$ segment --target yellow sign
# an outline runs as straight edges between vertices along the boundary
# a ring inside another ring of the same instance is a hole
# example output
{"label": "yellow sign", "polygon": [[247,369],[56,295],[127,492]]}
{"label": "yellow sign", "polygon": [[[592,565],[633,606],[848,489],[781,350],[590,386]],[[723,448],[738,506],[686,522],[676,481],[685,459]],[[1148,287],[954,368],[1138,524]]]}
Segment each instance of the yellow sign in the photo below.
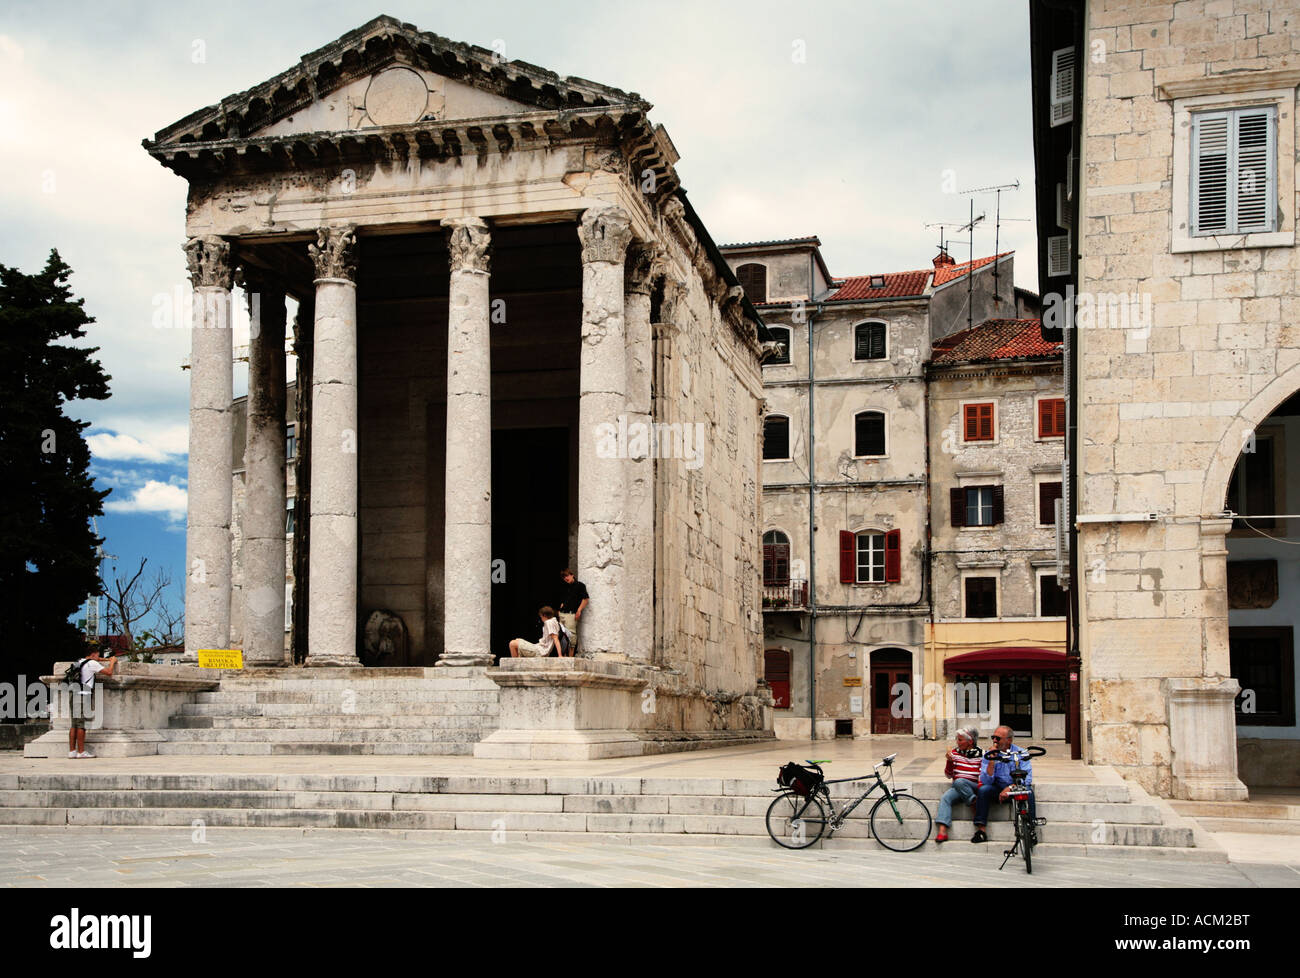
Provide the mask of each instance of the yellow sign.
{"label": "yellow sign", "polygon": [[863,682],[861,676],[857,677],[845,677],[842,684],[846,687],[861,687]]}
{"label": "yellow sign", "polygon": [[205,650],[201,649],[197,651],[200,668],[219,669],[243,669],[242,650]]}

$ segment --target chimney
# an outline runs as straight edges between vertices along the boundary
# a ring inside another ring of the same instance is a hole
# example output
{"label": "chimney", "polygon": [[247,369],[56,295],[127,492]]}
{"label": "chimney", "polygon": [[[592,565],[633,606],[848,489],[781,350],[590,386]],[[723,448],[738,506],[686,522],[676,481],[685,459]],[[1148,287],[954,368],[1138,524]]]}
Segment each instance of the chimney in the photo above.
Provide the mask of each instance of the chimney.
{"label": "chimney", "polygon": [[952,266],[956,264],[954,259],[946,252],[946,249],[941,249],[940,253],[933,259],[934,268],[937,269],[943,266]]}

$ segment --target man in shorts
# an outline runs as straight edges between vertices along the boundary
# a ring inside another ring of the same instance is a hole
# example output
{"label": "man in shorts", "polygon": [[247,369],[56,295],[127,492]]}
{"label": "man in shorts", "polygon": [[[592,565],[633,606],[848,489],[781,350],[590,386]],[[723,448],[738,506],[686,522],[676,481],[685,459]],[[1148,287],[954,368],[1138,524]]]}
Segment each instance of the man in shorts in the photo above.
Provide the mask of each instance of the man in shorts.
{"label": "man in shorts", "polygon": [[69,698],[70,713],[69,751],[68,758],[81,759],[96,757],[85,750],[86,718],[93,711],[92,696],[97,675],[111,676],[118,661],[114,655],[104,659],[98,645],[92,645],[79,670],[79,685],[71,691]]}
{"label": "man in shorts", "polygon": [[544,657],[560,651],[559,634],[560,624],[553,607],[544,606],[539,609],[543,630],[540,642],[534,643],[521,638],[512,640],[509,644],[511,657]]}

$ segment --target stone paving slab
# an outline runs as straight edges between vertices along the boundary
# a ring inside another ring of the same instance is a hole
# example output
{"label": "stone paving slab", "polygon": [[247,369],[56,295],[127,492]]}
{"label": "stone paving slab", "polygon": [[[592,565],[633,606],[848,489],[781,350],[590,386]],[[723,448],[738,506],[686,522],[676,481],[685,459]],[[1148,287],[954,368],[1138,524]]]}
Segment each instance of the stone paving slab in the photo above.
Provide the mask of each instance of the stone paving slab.
{"label": "stone paving slab", "polygon": [[1001,851],[987,846],[970,853],[932,847],[913,853],[892,853],[875,848],[789,852],[769,846],[691,847],[589,840],[540,842],[511,837],[498,844],[484,838],[450,841],[333,833],[306,834],[273,830],[209,830],[199,843],[186,828],[167,833],[128,828],[111,835],[79,834],[76,851],[68,851],[66,832],[0,833],[0,887],[384,886],[518,886],[787,887],[798,886],[895,887],[1138,887],[1142,888],[1300,886],[1300,872],[1294,866],[1193,864],[1157,859],[1102,860],[1056,851],[1041,852],[1030,877],[1016,860],[1000,872]]}

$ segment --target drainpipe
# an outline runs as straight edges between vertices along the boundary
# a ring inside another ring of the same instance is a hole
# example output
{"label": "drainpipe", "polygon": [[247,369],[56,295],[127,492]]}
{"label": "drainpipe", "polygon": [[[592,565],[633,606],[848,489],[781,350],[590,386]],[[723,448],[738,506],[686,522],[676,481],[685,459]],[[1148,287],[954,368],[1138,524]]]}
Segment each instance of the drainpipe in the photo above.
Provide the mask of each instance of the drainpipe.
{"label": "drainpipe", "polygon": [[816,725],[816,623],[817,618],[815,540],[815,500],[816,496],[815,475],[815,390],[814,381],[815,373],[813,332],[814,320],[822,307],[818,304],[816,314],[811,309],[811,301],[814,297],[814,258],[810,251],[809,258],[809,293],[810,307],[806,317],[808,340],[808,431],[807,438],[809,473],[809,687],[811,740],[817,740]]}

